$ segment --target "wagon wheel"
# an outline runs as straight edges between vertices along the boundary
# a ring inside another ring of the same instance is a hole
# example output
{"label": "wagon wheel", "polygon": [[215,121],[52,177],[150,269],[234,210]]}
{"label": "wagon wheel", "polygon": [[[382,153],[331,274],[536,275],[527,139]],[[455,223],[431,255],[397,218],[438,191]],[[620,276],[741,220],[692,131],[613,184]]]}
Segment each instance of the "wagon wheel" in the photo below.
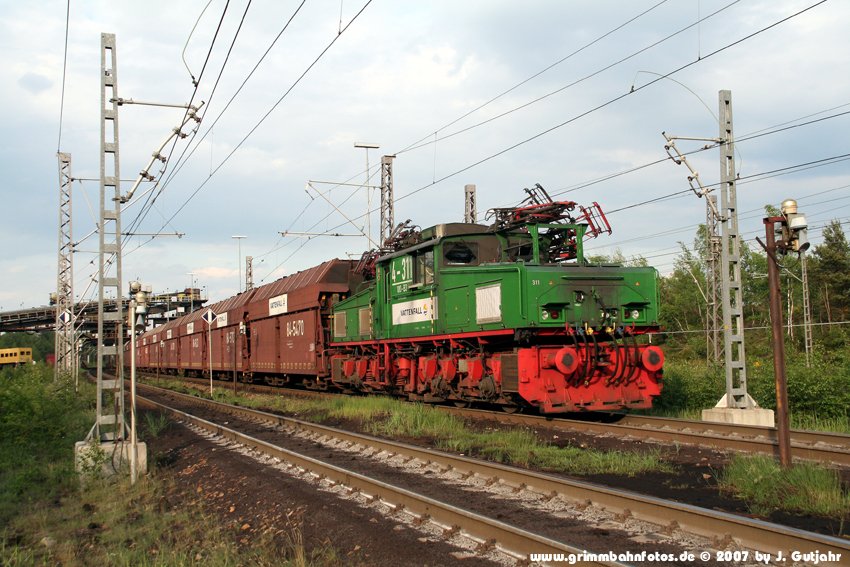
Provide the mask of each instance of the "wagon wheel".
{"label": "wagon wheel", "polygon": [[458,408],[462,409],[466,409],[470,406],[471,402],[466,400],[452,400],[453,405]]}
{"label": "wagon wheel", "polygon": [[502,411],[508,414],[513,414],[521,412],[522,409],[521,406],[514,404],[502,404],[500,407]]}

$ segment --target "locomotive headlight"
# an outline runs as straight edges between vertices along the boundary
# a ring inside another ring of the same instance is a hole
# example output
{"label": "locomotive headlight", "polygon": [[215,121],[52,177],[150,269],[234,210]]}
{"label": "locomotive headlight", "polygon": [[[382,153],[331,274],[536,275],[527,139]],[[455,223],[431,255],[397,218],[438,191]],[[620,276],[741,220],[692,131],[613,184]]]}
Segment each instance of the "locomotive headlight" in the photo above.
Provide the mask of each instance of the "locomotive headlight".
{"label": "locomotive headlight", "polygon": [[630,312],[631,319],[638,319],[640,316],[640,312],[636,309],[635,309]]}
{"label": "locomotive headlight", "polygon": [[543,309],[541,313],[541,319],[544,320],[544,321],[549,319],[549,312],[545,309]]}

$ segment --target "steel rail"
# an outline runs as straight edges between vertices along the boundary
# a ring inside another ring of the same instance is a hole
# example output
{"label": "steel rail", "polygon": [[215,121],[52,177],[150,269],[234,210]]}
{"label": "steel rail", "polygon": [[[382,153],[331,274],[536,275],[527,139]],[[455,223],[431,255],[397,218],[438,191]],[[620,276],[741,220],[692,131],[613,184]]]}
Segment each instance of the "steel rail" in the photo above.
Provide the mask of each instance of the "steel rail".
{"label": "steel rail", "polygon": [[[776,427],[760,426],[689,420],[684,419],[653,416],[625,415],[617,424],[652,428],[697,429],[705,431],[713,431],[725,434],[732,434],[744,437],[766,437],[772,440],[776,439]],[[840,433],[815,431],[795,429],[792,433],[792,441],[802,444],[814,445],[819,443],[842,447],[850,453],[850,435]]]}
{"label": "steel rail", "polygon": [[[315,475],[345,486],[368,497],[378,498],[397,510],[402,510],[421,520],[429,520],[449,533],[459,530],[461,534],[483,545],[492,545],[501,551],[518,559],[529,561],[531,554],[557,554],[561,555],[586,553],[586,550],[520,529],[505,523],[366,476],[286,449],[149,399],[143,398],[148,403],[197,426],[231,441],[292,464]],[[618,567],[626,565],[618,562],[603,561],[582,563],[589,565]]]}
{"label": "steel rail", "polygon": [[[668,418],[628,416],[618,423],[605,423],[550,417],[493,412],[475,409],[463,409],[441,406],[442,410],[464,416],[495,420],[503,424],[536,426],[565,431],[575,431],[598,435],[611,434],[621,437],[696,445],[718,449],[773,455],[779,454],[776,428],[749,426]],[[834,433],[793,430],[791,434],[792,445],[791,454],[795,458],[846,466],[850,466],[850,436]]]}
{"label": "steel rail", "polygon": [[681,530],[713,541],[718,545],[731,541],[750,549],[772,553],[783,549],[789,556],[792,551],[834,553],[850,558],[850,541],[745,517],[588,483],[451,454],[320,425],[282,416],[208,400],[157,388],[162,392],[250,419],[265,421],[274,425],[310,432],[315,435],[332,437],[356,444],[378,448],[389,453],[399,454],[426,462],[434,462],[459,472],[496,480],[508,486],[521,487],[546,495],[557,495],[567,500],[599,506],[624,519],[630,517],[662,526],[661,531]]}

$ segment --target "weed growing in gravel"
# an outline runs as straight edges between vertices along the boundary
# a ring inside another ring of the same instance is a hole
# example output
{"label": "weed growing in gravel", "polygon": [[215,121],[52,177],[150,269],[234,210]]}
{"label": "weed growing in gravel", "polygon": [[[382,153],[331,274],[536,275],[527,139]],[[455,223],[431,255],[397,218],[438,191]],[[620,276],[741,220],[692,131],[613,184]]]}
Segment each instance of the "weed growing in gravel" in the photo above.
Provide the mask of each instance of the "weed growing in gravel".
{"label": "weed growing in gravel", "polygon": [[836,471],[807,462],[795,463],[790,469],[784,469],[770,456],[744,456],[736,455],[727,465],[718,479],[721,489],[731,492],[747,502],[756,514],[767,515],[777,509],[797,511],[827,517],[850,517],[850,494],[842,488],[839,476]]}
{"label": "weed growing in gravel", "polygon": [[433,438],[441,440],[446,440],[462,434],[465,430],[464,422],[453,416],[422,404],[408,404],[395,401],[395,405],[388,408],[388,412],[376,420],[366,420],[367,430],[371,433],[378,435]]}
{"label": "weed growing in gravel", "polygon": [[169,426],[170,422],[168,417],[165,413],[157,412],[148,412],[144,414],[144,426],[147,434],[153,437],[157,437]]}

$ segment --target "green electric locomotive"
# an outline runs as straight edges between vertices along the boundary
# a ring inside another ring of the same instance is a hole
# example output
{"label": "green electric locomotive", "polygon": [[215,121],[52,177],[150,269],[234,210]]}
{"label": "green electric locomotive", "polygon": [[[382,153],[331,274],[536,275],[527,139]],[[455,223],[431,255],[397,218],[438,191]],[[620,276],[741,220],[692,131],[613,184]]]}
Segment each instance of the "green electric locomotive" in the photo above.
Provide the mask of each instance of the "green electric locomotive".
{"label": "green electric locomotive", "polygon": [[450,401],[462,406],[476,401],[497,404],[510,411],[523,407],[535,407],[542,413],[648,408],[661,390],[663,352],[651,339],[659,332],[657,271],[653,268],[587,263],[583,253],[583,241],[611,230],[597,203],[587,209],[569,201],[553,202],[539,184],[520,207],[492,210],[493,225],[462,223],[442,224],[419,231],[405,225],[399,227],[380,252],[365,255],[357,269],[366,277],[361,289],[333,306],[329,351],[332,383],[345,390],[386,392],[430,402]]}

